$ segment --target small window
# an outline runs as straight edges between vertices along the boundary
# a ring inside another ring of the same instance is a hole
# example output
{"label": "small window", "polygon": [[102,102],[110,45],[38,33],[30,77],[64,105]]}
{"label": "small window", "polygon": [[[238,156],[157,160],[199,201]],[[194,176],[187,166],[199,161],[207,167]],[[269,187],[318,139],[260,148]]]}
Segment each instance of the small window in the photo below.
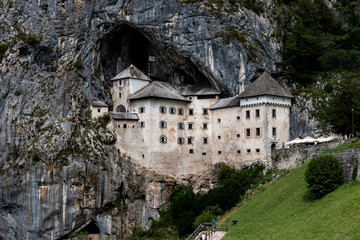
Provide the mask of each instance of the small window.
{"label": "small window", "polygon": [[161,114],[165,114],[167,112],[167,108],[165,106],[161,106],[159,107],[159,111]]}
{"label": "small window", "polygon": [[184,130],[185,128],[185,124],[180,122],[180,123],[177,124],[177,128],[180,130]]}
{"label": "small window", "polygon": [[139,128],[145,128],[145,121],[141,121],[140,123],[139,121]]}
{"label": "small window", "polygon": [[143,153],[142,156],[143,160],[145,156]]}
{"label": "small window", "polygon": [[98,112],[99,114],[101,110],[101,109],[99,107]]}
{"label": "small window", "polygon": [[206,152],[203,152],[202,154],[203,156],[206,155]]}
{"label": "small window", "polygon": [[121,91],[119,94],[119,98],[123,97],[122,96]]}
{"label": "small window", "polygon": [[247,153],[251,153],[251,149],[247,149]]}
{"label": "small window", "polygon": [[260,136],[260,128],[256,128],[256,136]]}
{"label": "small window", "polygon": [[240,136],[239,132],[237,135],[238,139]]}
{"label": "small window", "polygon": [[237,116],[237,120],[240,120],[240,116]]}
{"label": "small window", "polygon": [[188,140],[188,144],[192,144],[193,142],[193,138],[189,137]]}
{"label": "small window", "polygon": [[217,122],[220,123],[221,121],[221,119],[217,119]]}
{"label": "small window", "polygon": [[218,151],[218,154],[221,154],[221,151]]}
{"label": "small window", "polygon": [[203,129],[207,129],[208,128],[207,123],[204,123],[203,125]]}
{"label": "small window", "polygon": [[208,113],[208,109],[203,109],[203,115],[207,115]]}
{"label": "small window", "polygon": [[118,128],[120,128],[120,125],[118,125]]}
{"label": "small window", "polygon": [[145,107],[139,107],[138,110],[139,113],[145,113]]}
{"label": "small window", "polygon": [[193,123],[188,123],[188,129],[193,129]]}
{"label": "small window", "polygon": [[260,153],[260,149],[256,149],[256,153]]}
{"label": "small window", "polygon": [[176,114],[176,108],[170,107],[169,110],[169,114]]}
{"label": "small window", "polygon": [[251,136],[251,132],[249,128],[247,129],[246,130],[246,136],[249,137]]}
{"label": "small window", "polygon": [[272,109],[272,117],[275,118],[276,118],[276,109]]}
{"label": "small window", "polygon": [[120,86],[122,86],[122,81],[120,79],[118,82],[119,87]]}
{"label": "small window", "polygon": [[260,117],[260,111],[261,110],[257,109],[255,111],[255,117],[258,118]]}
{"label": "small window", "polygon": [[189,115],[193,115],[194,114],[194,110],[193,109],[189,109]]}
{"label": "small window", "polygon": [[135,128],[135,125],[132,125],[132,128]]}
{"label": "small window", "polygon": [[218,139],[221,139],[221,136],[218,136]]}
{"label": "small window", "polygon": [[241,150],[237,150],[237,153],[240,154],[241,152]]}
{"label": "small window", "polygon": [[193,149],[189,149],[189,153],[192,154],[194,153],[194,150]]}
{"label": "small window", "polygon": [[276,137],[277,132],[276,134],[276,128],[272,128],[272,136],[275,137]]}
{"label": "small window", "polygon": [[160,121],[159,124],[159,128],[167,128],[167,122],[165,121]]}
{"label": "small window", "polygon": [[123,128],[127,128],[127,124],[123,124]]}
{"label": "small window", "polygon": [[181,145],[185,143],[185,139],[183,137],[179,137],[178,139],[177,137],[177,143]]}
{"label": "small window", "polygon": [[184,109],[182,108],[178,108],[178,115],[184,115]]}
{"label": "small window", "polygon": [[250,110],[247,110],[246,113],[246,119],[250,119]]}
{"label": "small window", "polygon": [[165,136],[160,136],[160,140],[159,138],[160,143],[165,144],[167,143],[167,137]]}
{"label": "small window", "polygon": [[208,142],[208,138],[206,137],[204,138],[203,139],[203,144],[207,144]]}

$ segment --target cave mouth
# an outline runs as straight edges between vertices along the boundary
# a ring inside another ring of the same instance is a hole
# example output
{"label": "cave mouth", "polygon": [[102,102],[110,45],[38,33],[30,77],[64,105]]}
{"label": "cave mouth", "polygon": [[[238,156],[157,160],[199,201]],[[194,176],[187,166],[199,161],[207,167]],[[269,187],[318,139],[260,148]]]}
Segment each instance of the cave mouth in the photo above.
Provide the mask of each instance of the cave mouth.
{"label": "cave mouth", "polygon": [[85,232],[87,232],[89,234],[100,234],[100,231],[97,225],[93,220],[92,222],[91,222],[85,227],[80,231]]}
{"label": "cave mouth", "polygon": [[[178,86],[189,85],[195,85],[207,87],[212,87],[211,82],[188,57],[184,57],[171,46],[160,43],[141,31],[127,24],[121,24],[110,31],[104,38],[100,40],[100,49],[101,65],[105,79],[109,81],[113,77],[120,72],[133,64],[153,80],[168,82]],[[156,61],[149,62],[149,56],[154,56]],[[149,72],[149,65],[150,63],[150,75]]]}

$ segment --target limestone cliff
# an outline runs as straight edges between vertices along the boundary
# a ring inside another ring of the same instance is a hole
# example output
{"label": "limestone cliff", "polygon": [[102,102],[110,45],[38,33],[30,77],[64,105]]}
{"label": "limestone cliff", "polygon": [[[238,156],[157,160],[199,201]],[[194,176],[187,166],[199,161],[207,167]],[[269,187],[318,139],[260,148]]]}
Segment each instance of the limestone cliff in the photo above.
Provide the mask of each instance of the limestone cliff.
{"label": "limestone cliff", "polygon": [[[205,86],[210,85],[222,91],[224,95],[234,95],[243,84],[247,84],[259,71],[266,70],[272,73],[279,58],[277,51],[278,44],[270,38],[273,27],[266,15],[259,16],[245,8],[235,12],[217,11],[202,4],[183,3],[179,0],[50,0],[28,1],[10,0],[0,2],[0,188],[0,239],[64,239],[95,222],[103,240],[106,236],[117,239],[128,234],[129,230],[136,224],[146,229],[150,224],[149,217],[158,218],[157,210],[166,206],[171,187],[178,182],[160,173],[150,172],[139,167],[131,161],[131,156],[119,156],[113,146],[115,135],[106,130],[106,118],[93,122],[89,117],[90,100],[101,99],[111,105],[109,92],[110,80],[115,74],[132,63],[146,73],[149,68],[147,58],[155,55],[155,62],[151,63],[150,72],[151,78],[176,83],[191,83]],[[198,189],[209,187],[209,175],[181,180],[185,183],[195,183]]]}

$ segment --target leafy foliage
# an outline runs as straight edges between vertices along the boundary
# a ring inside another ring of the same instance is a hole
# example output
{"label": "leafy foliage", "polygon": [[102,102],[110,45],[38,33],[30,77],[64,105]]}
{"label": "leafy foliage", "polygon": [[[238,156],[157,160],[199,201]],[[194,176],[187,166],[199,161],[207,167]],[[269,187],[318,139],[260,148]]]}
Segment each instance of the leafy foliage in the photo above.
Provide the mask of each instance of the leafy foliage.
{"label": "leafy foliage", "polygon": [[311,194],[314,199],[319,199],[331,192],[344,183],[344,179],[343,172],[342,168],[338,160],[334,157],[330,155],[325,155],[311,160],[305,173],[305,179],[307,183],[307,186]]}
{"label": "leafy foliage", "polygon": [[352,119],[354,116],[354,129],[356,130],[360,129],[360,122],[357,120],[360,119],[360,95],[359,97],[360,89],[360,73],[348,73],[344,72],[340,75],[339,81],[335,81],[333,84],[328,82],[323,91],[314,91],[313,94],[314,104],[317,111],[314,112],[314,116],[318,118],[323,124],[327,123],[331,125],[334,132],[344,134],[352,133]]}
{"label": "leafy foliage", "polygon": [[200,215],[197,216],[193,224],[193,228],[199,227],[198,226],[202,223],[209,223],[218,216],[222,214],[223,213],[222,209],[218,206],[209,206],[204,210],[202,211]]}
{"label": "leafy foliage", "polygon": [[[283,40],[284,44],[283,49],[283,60],[279,65],[283,74],[290,75],[292,78],[302,82],[311,82],[314,74],[320,71],[345,70],[350,71],[358,71],[360,68],[360,49],[358,44],[360,39],[360,22],[359,11],[355,11],[359,4],[359,0],[354,1],[346,0],[337,0],[334,5],[336,9],[331,9],[324,0],[300,0],[296,1],[275,1],[279,5],[278,9],[281,9],[282,13],[280,17],[275,20],[280,23],[281,30],[284,30]],[[336,15],[342,16],[340,19]]]}

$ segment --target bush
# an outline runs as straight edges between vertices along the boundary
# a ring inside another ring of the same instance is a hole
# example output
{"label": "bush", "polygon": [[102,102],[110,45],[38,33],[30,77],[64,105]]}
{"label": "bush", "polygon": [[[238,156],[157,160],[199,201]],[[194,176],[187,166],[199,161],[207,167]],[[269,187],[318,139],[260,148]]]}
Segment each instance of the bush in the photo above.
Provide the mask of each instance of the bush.
{"label": "bush", "polygon": [[311,194],[314,199],[319,199],[331,192],[344,183],[344,179],[343,172],[342,168],[338,160],[334,157],[330,155],[320,156],[321,157],[311,159],[311,160],[305,173],[305,178],[306,182]]}
{"label": "bush", "polygon": [[218,206],[209,206],[198,216],[196,218],[193,224],[193,228],[195,229],[202,223],[211,223],[213,218],[214,220],[217,216],[222,214],[223,212],[221,208],[217,205]]}

